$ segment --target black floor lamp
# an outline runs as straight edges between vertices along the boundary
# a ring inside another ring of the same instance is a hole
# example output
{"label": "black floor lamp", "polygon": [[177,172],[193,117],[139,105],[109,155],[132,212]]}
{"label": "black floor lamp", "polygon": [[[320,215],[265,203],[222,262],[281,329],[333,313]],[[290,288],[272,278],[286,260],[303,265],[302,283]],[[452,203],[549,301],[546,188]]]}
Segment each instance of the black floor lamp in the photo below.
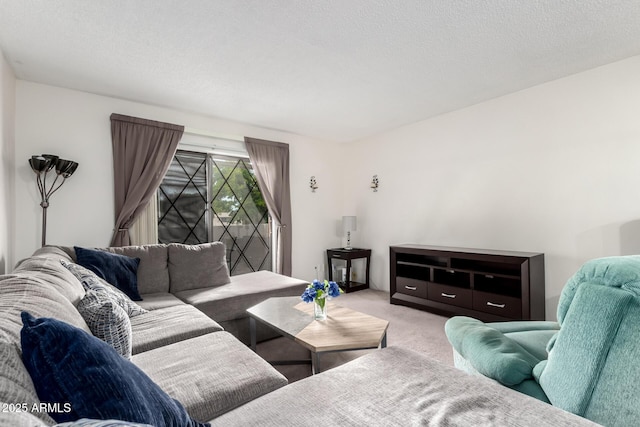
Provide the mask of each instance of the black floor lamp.
{"label": "black floor lamp", "polygon": [[[32,169],[37,175],[37,185],[41,196],[42,218],[42,246],[46,245],[46,225],[47,209],[49,205],[49,197],[62,186],[67,178],[71,176],[78,167],[78,163],[73,161],[61,159],[57,156],[53,155],[44,154],[39,156],[33,156],[29,159],[29,163]],[[47,177],[48,173],[55,169],[55,178],[47,189]],[[60,176],[63,179],[58,183]]]}

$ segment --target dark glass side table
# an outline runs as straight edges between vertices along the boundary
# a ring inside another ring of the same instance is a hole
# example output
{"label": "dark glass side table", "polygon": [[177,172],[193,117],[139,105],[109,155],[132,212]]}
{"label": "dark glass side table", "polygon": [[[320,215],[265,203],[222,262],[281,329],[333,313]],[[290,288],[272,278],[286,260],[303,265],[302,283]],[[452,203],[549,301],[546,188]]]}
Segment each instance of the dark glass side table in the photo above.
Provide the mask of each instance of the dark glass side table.
{"label": "dark glass side table", "polygon": [[[369,280],[371,249],[354,248],[350,249],[340,248],[334,248],[332,249],[327,249],[328,273],[330,281],[333,281],[333,260],[346,260],[346,273],[344,281],[335,280],[341,288],[347,293],[369,288]],[[366,258],[366,262],[365,271],[366,271],[364,284],[361,282],[351,281],[351,274],[352,260]]]}

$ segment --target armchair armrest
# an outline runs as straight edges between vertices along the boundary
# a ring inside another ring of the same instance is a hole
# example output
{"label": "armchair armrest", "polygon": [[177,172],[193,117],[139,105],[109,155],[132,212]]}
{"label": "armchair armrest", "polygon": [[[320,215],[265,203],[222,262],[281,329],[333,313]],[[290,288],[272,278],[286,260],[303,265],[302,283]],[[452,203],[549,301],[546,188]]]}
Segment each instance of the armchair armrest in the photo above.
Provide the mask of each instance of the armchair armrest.
{"label": "armchair armrest", "polygon": [[485,324],[503,333],[507,333],[531,331],[542,331],[547,330],[558,331],[560,327],[559,323],[554,321],[510,321],[506,322],[493,322]]}
{"label": "armchair armrest", "polygon": [[462,316],[457,316],[448,320],[445,325],[445,331],[450,342],[456,351],[470,363],[478,372],[507,386],[513,386],[533,377],[532,374],[533,368],[540,360],[515,341],[509,338],[499,331],[476,319]]}

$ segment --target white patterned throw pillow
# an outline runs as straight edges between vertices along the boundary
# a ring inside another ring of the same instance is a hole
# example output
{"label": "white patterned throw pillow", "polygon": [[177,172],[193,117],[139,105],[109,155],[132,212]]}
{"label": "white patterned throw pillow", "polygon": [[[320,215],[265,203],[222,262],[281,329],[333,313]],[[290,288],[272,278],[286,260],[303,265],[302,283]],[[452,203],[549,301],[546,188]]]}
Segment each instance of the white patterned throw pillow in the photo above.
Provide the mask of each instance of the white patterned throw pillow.
{"label": "white patterned throw pillow", "polygon": [[77,309],[89,327],[94,336],[104,341],[115,349],[119,354],[128,359],[131,359],[132,337],[132,332],[130,320],[125,310],[107,296],[104,291],[90,289],[86,293],[82,300],[78,304]]}
{"label": "white patterned throw pillow", "polygon": [[68,262],[65,260],[60,260],[63,266],[69,270],[82,284],[86,290],[95,290],[105,292],[112,301],[124,309],[130,318],[142,314],[149,312],[137,304],[121,291],[99,277],[92,271],[78,264]]}

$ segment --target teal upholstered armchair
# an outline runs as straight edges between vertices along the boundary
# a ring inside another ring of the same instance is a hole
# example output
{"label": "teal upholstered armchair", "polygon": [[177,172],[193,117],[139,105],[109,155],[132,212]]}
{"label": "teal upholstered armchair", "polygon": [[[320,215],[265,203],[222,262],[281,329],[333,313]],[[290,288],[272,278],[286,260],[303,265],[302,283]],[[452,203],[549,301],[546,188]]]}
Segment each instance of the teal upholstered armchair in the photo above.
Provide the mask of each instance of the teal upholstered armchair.
{"label": "teal upholstered armchair", "polygon": [[454,359],[456,366],[469,372],[482,374],[507,386],[604,425],[640,425],[640,406],[637,401],[640,396],[640,256],[621,256],[593,260],[584,264],[567,283],[562,292],[557,311],[558,322],[516,322],[484,323],[468,317],[452,317],[444,328],[454,349]]}

